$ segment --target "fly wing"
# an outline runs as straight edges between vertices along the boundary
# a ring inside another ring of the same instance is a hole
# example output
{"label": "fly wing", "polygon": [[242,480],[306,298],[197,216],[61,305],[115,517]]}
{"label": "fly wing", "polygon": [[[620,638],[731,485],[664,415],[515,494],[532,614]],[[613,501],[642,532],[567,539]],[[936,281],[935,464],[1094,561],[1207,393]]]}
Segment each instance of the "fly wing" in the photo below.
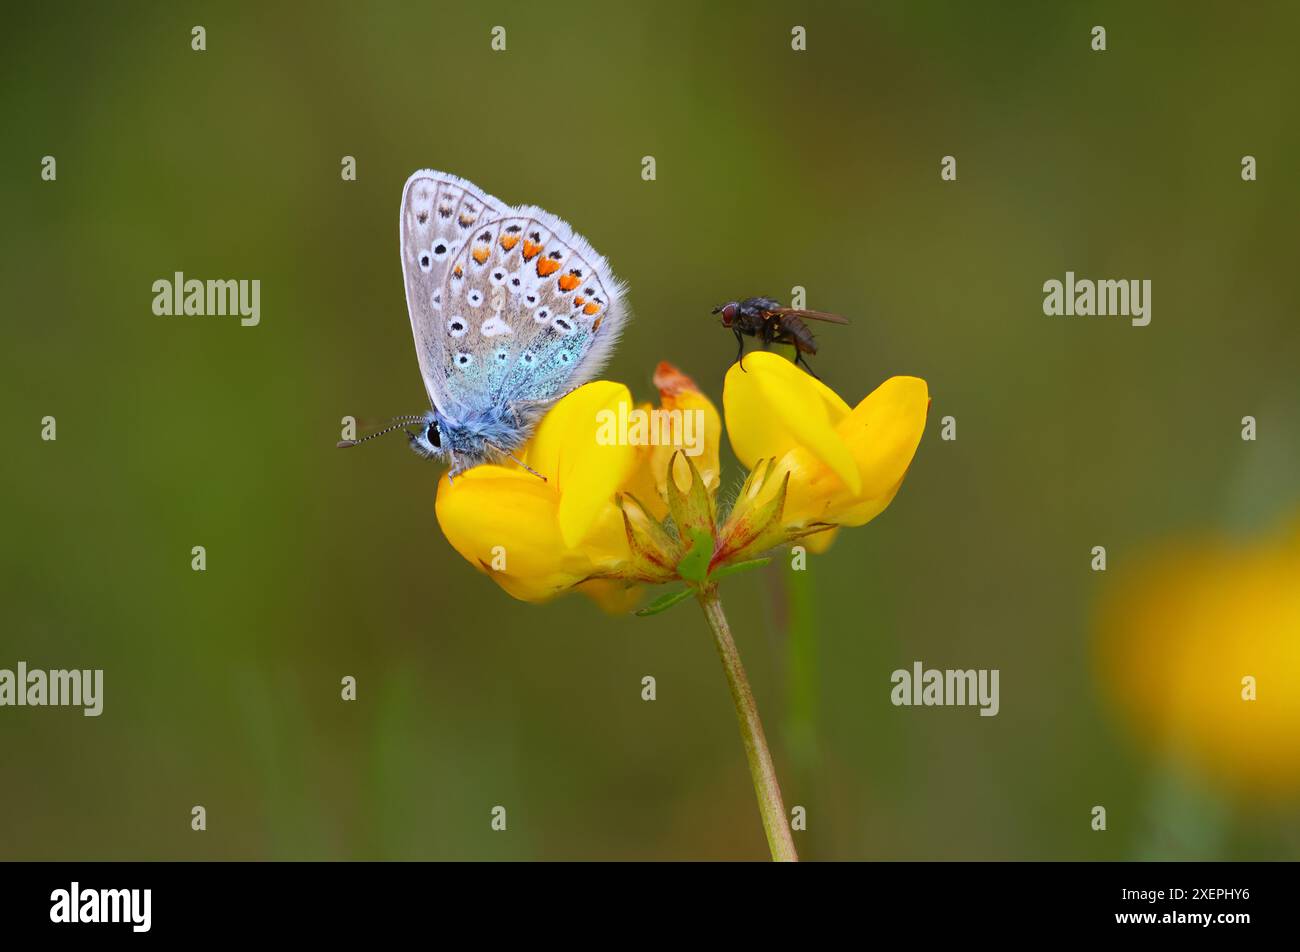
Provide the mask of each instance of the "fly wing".
{"label": "fly wing", "polygon": [[509,207],[464,179],[444,172],[421,170],[411,175],[404,187],[399,225],[400,247],[407,305],[420,369],[432,406],[445,415],[453,414],[454,397],[446,389],[445,367],[449,359],[442,296],[451,263],[457,258],[481,223],[500,217]]}
{"label": "fly wing", "polygon": [[791,308],[778,308],[770,313],[820,321],[844,325],[850,324],[848,320],[841,315],[820,311]]}

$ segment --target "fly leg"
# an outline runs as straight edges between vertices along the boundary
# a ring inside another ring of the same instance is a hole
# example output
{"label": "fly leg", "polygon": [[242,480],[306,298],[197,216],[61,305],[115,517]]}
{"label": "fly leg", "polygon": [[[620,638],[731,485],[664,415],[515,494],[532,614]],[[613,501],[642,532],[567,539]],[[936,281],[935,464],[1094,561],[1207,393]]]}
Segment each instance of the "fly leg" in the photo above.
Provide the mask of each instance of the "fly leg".
{"label": "fly leg", "polygon": [[741,331],[737,328],[732,327],[738,344],[738,351],[737,360],[743,372],[747,372],[743,366],[744,346],[744,340]]}
{"label": "fly leg", "polygon": [[816,379],[820,381],[821,378],[813,371],[811,367],[805,359],[803,351],[796,345],[795,352],[796,353],[795,362],[798,365],[802,365],[807,372]]}
{"label": "fly leg", "polygon": [[782,328],[774,333],[772,342],[792,346],[795,352],[794,361],[796,365],[801,366],[815,379],[821,379],[812,369],[805,356],[806,350],[797,334],[789,330]]}

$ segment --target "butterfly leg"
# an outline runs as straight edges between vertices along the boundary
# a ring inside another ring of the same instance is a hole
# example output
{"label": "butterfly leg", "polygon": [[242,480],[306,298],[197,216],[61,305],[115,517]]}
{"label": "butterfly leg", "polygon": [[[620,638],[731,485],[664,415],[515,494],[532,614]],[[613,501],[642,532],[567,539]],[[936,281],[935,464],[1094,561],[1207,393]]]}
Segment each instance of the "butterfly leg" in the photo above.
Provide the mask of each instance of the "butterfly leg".
{"label": "butterfly leg", "polygon": [[514,462],[523,469],[545,482],[548,482],[547,477],[537,472],[517,458],[510,454],[506,454],[510,460]]}
{"label": "butterfly leg", "polygon": [[512,461],[526,471],[545,482],[548,481],[546,477],[534,470],[503,448],[490,442],[484,444],[491,450],[504,456]]}

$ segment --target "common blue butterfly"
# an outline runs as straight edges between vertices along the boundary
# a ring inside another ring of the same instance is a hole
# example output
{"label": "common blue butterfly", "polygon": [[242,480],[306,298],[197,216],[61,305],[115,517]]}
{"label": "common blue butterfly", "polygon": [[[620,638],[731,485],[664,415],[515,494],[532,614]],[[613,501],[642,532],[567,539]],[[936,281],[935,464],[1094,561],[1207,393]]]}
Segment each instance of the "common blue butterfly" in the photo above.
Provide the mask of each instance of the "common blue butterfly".
{"label": "common blue butterfly", "polygon": [[416,454],[448,462],[451,477],[480,463],[508,458],[525,443],[537,422],[557,399],[599,374],[626,323],[625,286],[611,273],[608,262],[563,220],[536,206],[509,206],[461,177],[425,169],[409,176],[403,191],[399,229],[406,299],[420,368],[432,407],[424,414],[401,418],[384,433],[403,428]]}

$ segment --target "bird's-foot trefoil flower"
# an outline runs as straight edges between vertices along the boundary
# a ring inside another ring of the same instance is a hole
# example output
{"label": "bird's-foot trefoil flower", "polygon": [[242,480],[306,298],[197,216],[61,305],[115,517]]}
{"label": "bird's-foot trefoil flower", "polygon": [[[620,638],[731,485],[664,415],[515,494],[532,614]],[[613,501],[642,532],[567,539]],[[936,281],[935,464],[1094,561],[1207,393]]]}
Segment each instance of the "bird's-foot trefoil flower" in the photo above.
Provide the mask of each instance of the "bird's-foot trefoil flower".
{"label": "bird's-foot trefoil flower", "polygon": [[[797,854],[757,708],[719,599],[719,582],[730,575],[769,563],[768,552],[802,539],[812,551],[824,550],[839,527],[862,525],[884,510],[898,491],[921,439],[930,400],[926,382],[914,377],[892,377],[852,408],[832,390],[775,353],[754,352],[727,373],[724,390],[726,426],[736,456],[751,470],[731,505],[719,504],[722,417],[692,379],[665,362],[653,374],[661,405],[635,407],[626,386],[605,381],[587,384],[561,399],[548,413],[522,455],[522,463],[546,479],[513,465],[484,465],[440,483],[436,509],[440,525],[455,550],[517,598],[540,603],[569,590],[583,591],[611,610],[628,610],[646,585],[674,586],[636,614],[654,616],[691,597],[698,601],[713,634],[734,703],[772,858],[795,861]],[[625,431],[609,424],[631,419],[635,410],[655,424]]]}

